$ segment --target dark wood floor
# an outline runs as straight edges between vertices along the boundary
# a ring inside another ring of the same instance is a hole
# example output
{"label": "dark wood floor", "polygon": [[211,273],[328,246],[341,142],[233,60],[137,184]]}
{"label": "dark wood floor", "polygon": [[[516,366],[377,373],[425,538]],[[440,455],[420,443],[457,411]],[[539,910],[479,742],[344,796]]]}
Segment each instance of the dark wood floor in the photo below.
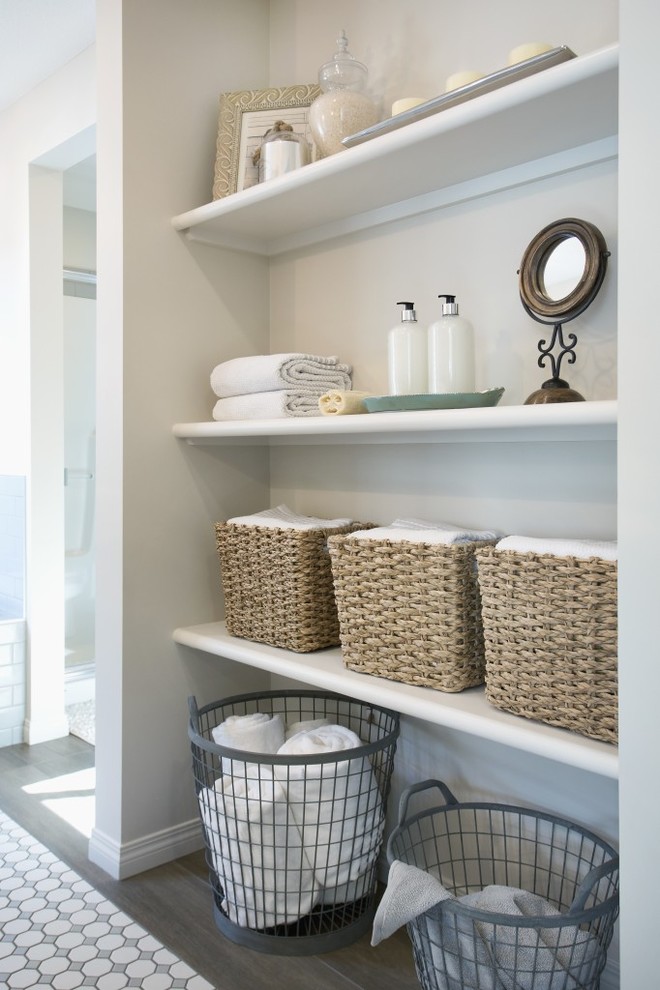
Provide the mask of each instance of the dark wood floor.
{"label": "dark wood floor", "polygon": [[279,987],[296,990],[419,990],[408,939],[403,931],[372,949],[368,935],[350,947],[317,956],[287,957],[264,954],[232,944],[216,929],[202,851],[123,881],[115,881],[87,859],[87,838],[42,805],[43,795],[25,793],[24,786],[94,766],[94,748],[73,735],[52,742],[29,746],[21,745],[0,749],[0,808],[133,919],[220,990],[272,990]]}

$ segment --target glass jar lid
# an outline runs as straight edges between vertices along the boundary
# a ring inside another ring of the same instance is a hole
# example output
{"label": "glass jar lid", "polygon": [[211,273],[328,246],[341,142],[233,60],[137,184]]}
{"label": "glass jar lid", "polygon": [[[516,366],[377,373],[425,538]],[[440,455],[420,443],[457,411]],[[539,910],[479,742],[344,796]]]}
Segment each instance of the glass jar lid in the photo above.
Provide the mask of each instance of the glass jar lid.
{"label": "glass jar lid", "polygon": [[331,59],[319,68],[319,84],[324,91],[332,89],[347,89],[355,91],[361,90],[365,86],[368,73],[367,67],[353,56],[348,50],[348,40],[343,29],[341,35],[337,40],[337,50]]}

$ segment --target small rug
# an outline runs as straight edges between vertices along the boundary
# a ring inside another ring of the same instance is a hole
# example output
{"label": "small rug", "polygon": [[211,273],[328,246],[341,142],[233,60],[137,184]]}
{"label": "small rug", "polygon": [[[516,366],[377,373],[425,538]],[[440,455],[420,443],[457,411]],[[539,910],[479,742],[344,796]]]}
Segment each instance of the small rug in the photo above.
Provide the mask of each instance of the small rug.
{"label": "small rug", "polygon": [[110,990],[133,987],[154,990],[214,990],[209,983],[98,892],[34,838],[0,811],[0,986],[15,988],[47,987]]}
{"label": "small rug", "polygon": [[95,700],[85,701],[86,702],[77,703],[66,706],[66,713],[68,720],[70,733],[95,746]]}

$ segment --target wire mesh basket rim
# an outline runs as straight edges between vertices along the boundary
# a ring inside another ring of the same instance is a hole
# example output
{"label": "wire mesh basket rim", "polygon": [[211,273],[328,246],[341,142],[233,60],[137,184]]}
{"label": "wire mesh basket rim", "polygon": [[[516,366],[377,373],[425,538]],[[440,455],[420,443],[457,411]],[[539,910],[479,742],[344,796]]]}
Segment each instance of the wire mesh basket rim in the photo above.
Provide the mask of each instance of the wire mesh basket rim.
{"label": "wire mesh basket rim", "polygon": [[611,844],[589,829],[575,822],[547,812],[511,804],[473,801],[475,802],[461,802],[424,809],[407,817],[393,829],[392,838],[399,833],[405,832],[410,825],[423,818],[465,811],[477,810],[508,813],[545,821],[566,828],[571,831],[580,833],[584,838],[592,840],[595,844],[601,847],[614,859],[618,860],[618,853]]}
{"label": "wire mesh basket rim", "polygon": [[[349,761],[377,752],[397,742],[400,730],[400,714],[390,709],[334,692],[306,690],[284,690],[255,692],[227,697],[198,708],[194,697],[189,698],[190,716],[188,727],[188,737],[192,743],[209,753],[243,762],[252,755],[251,762],[282,766],[335,764],[339,761]],[[321,754],[305,754],[283,755],[256,752],[231,748],[205,738],[198,730],[199,718],[219,708],[245,702],[282,699],[315,699],[348,703],[390,717],[394,726],[380,739],[370,743],[363,743],[358,747]]]}
{"label": "wire mesh basket rim", "polygon": [[[511,814],[533,819],[566,829],[595,844],[609,857],[608,868],[611,874],[619,868],[619,855],[612,845],[592,831],[574,822],[552,814],[525,807],[507,804],[475,801],[471,802],[458,802],[426,809],[409,816],[392,830],[386,845],[387,860],[390,865],[397,857],[392,853],[396,839],[406,834],[412,826],[422,820],[440,816],[447,818],[451,815],[460,816],[461,812],[479,811]],[[618,909],[619,893],[616,889],[613,894],[595,906],[570,913],[570,911],[560,912],[558,916],[520,917],[481,910],[464,904],[459,900],[446,900],[424,913],[431,915],[439,915],[443,912],[464,916],[477,921],[515,928],[557,928],[570,925],[575,927]],[[433,839],[437,838],[434,830]]]}

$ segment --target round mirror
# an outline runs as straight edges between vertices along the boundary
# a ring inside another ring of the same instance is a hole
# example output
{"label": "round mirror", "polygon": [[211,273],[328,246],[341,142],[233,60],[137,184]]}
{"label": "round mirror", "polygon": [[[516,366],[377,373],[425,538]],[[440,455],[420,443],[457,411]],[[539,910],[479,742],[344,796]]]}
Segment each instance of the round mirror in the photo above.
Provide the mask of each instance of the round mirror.
{"label": "round mirror", "polygon": [[541,275],[542,282],[545,293],[549,299],[555,302],[566,298],[576,290],[584,273],[586,262],[586,252],[583,244],[576,236],[570,236],[555,244],[549,251],[545,259]]}
{"label": "round mirror", "polygon": [[519,290],[522,303],[527,312],[538,322],[555,324],[567,322],[580,314],[593,300],[601,286],[605,274],[608,252],[603,236],[593,224],[573,218],[567,218],[552,223],[539,232],[526,249],[519,271]]}

